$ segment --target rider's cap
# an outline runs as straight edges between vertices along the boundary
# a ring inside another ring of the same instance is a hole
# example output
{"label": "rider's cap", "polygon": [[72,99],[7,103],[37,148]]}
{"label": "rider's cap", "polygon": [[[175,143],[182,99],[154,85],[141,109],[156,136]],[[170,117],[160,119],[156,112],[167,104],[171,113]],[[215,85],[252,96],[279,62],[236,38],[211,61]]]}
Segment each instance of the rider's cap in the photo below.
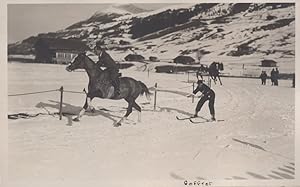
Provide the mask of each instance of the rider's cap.
{"label": "rider's cap", "polygon": [[102,50],[103,49],[102,46],[98,45],[97,44],[94,48],[94,50]]}
{"label": "rider's cap", "polygon": [[95,45],[95,48],[93,49],[97,49],[100,50],[105,48],[105,46],[104,46],[102,41],[97,41]]}
{"label": "rider's cap", "polygon": [[197,84],[202,84],[203,82],[203,80],[199,80],[198,79]]}

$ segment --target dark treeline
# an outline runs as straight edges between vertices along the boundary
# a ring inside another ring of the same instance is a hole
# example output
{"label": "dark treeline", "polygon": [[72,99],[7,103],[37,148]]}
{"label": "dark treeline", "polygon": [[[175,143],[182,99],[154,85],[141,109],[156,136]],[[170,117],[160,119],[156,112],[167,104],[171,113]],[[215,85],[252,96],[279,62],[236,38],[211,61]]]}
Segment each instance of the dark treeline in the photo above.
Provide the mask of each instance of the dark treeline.
{"label": "dark treeline", "polygon": [[138,38],[157,31],[170,27],[172,27],[178,24],[182,24],[188,22],[190,18],[200,13],[205,11],[210,8],[218,4],[216,3],[207,3],[203,4],[199,4],[194,6],[194,8],[185,9],[184,7],[183,9],[171,10],[169,9],[165,11],[155,15],[150,16],[143,18],[134,18],[132,21],[132,26],[130,30],[130,35],[131,33],[133,38]]}

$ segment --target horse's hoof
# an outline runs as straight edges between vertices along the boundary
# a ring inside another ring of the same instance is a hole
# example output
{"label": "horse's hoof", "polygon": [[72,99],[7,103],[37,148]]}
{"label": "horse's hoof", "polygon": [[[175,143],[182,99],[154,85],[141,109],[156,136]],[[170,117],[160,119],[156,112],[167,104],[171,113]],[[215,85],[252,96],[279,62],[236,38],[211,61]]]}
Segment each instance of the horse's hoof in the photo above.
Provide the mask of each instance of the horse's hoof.
{"label": "horse's hoof", "polygon": [[80,121],[78,117],[77,117],[72,120],[75,122],[79,122]]}
{"label": "horse's hoof", "polygon": [[95,111],[95,108],[92,108],[91,111],[93,113],[95,113],[96,109]]}
{"label": "horse's hoof", "polygon": [[121,123],[119,122],[117,123],[116,124],[115,122],[114,127],[117,127],[121,126]]}

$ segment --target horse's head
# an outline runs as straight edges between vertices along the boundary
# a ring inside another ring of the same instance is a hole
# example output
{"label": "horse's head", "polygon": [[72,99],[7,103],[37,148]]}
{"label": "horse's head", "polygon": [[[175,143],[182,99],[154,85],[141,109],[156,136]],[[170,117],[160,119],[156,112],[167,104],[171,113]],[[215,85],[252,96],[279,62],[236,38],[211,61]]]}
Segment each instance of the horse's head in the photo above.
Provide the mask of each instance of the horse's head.
{"label": "horse's head", "polygon": [[70,72],[75,70],[78,69],[84,69],[85,67],[85,61],[87,57],[85,53],[81,53],[77,55],[72,61],[69,66],[66,67],[66,70]]}

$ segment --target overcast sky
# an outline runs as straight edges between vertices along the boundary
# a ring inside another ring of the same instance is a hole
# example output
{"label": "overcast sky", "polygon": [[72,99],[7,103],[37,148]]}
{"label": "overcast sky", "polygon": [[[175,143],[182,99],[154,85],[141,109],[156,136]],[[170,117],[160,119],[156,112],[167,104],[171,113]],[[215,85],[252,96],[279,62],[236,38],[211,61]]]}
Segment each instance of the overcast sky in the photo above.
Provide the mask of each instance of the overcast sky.
{"label": "overcast sky", "polygon": [[[110,4],[8,4],[8,43],[12,43],[23,40],[31,36],[37,35],[38,33],[54,32],[58,30],[63,29],[75,23],[86,19],[93,15],[97,11],[102,10],[110,6]],[[135,4],[140,7],[146,9],[154,9],[161,8],[169,4]]]}

